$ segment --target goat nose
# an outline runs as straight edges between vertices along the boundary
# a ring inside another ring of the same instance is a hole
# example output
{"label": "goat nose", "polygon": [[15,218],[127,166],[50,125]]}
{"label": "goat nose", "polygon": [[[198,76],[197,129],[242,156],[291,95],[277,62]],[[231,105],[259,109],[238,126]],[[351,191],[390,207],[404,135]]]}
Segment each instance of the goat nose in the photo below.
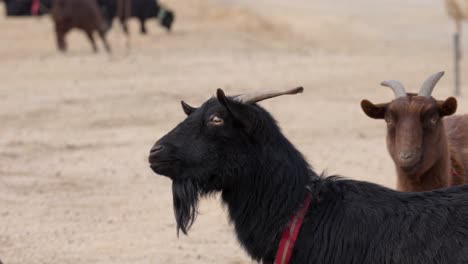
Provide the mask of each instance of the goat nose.
{"label": "goat nose", "polygon": [[403,161],[407,161],[412,159],[415,155],[413,154],[416,154],[412,151],[403,151],[399,153],[399,159]]}
{"label": "goat nose", "polygon": [[163,149],[163,146],[161,145],[155,145],[151,148],[150,152],[150,156],[154,156],[155,155]]}

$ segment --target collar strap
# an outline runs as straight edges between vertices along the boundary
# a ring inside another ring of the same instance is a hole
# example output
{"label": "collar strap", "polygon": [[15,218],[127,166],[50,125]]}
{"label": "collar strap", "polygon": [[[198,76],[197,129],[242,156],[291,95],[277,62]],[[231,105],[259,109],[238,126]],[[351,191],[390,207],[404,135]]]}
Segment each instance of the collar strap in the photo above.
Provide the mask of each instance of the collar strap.
{"label": "collar strap", "polygon": [[40,4],[40,0],[33,0],[31,1],[31,5],[30,9],[31,15],[35,16],[39,14]]}
{"label": "collar strap", "polygon": [[276,256],[274,264],[288,264],[292,255],[293,250],[295,242],[299,233],[301,227],[306,213],[309,207],[311,200],[311,194],[308,192],[302,206],[299,211],[295,214],[291,215],[291,217],[289,221],[286,229],[284,229],[280,242]]}

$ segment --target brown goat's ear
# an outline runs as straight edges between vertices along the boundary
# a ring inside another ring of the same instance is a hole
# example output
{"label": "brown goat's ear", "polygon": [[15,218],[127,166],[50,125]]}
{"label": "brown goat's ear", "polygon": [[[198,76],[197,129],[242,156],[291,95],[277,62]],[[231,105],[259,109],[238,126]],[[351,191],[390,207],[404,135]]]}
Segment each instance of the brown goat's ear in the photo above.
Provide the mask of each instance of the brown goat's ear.
{"label": "brown goat's ear", "polygon": [[454,97],[450,97],[443,101],[437,101],[437,104],[439,111],[440,116],[447,116],[451,115],[455,113],[457,108],[457,101]]}
{"label": "brown goat's ear", "polygon": [[371,118],[377,119],[381,119],[385,118],[385,114],[387,109],[388,103],[378,104],[376,105],[371,102],[367,100],[362,100],[361,103],[361,107],[364,113]]}
{"label": "brown goat's ear", "polygon": [[187,116],[188,116],[194,112],[195,112],[196,108],[193,107],[189,105],[183,101],[181,101],[181,105],[184,112]]}
{"label": "brown goat's ear", "polygon": [[217,98],[219,102],[223,105],[238,123],[239,123],[245,128],[247,132],[250,132],[253,126],[253,123],[251,119],[251,115],[249,112],[249,105],[246,105],[242,103],[240,103],[227,97],[222,89],[217,89]]}

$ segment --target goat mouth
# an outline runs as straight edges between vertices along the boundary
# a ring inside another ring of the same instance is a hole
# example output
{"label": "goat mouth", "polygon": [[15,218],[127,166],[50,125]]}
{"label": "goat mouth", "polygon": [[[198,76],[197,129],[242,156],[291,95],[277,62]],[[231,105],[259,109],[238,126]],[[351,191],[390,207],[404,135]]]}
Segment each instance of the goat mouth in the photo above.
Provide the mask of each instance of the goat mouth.
{"label": "goat mouth", "polygon": [[415,161],[410,163],[401,163],[399,164],[399,168],[405,172],[410,172],[415,170],[419,168],[418,167],[420,163],[420,159],[419,159]]}
{"label": "goat mouth", "polygon": [[172,173],[174,165],[172,164],[176,161],[174,160],[158,160],[156,161],[152,161],[150,164],[150,168],[157,174],[162,175],[168,177],[172,179]]}

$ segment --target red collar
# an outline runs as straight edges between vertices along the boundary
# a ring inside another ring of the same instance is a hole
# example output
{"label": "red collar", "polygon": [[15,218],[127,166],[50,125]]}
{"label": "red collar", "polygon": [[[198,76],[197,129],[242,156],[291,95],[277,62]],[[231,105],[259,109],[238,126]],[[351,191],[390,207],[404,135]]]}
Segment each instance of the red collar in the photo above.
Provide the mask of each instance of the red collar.
{"label": "red collar", "polygon": [[36,16],[34,15],[38,15],[40,7],[40,0],[32,0],[31,5],[31,15]]}
{"label": "red collar", "polygon": [[292,215],[288,223],[287,228],[283,231],[282,235],[276,256],[274,264],[288,264],[292,255],[293,248],[303,222],[306,213],[311,201],[311,196],[308,192],[303,204],[303,205],[297,213]]}

